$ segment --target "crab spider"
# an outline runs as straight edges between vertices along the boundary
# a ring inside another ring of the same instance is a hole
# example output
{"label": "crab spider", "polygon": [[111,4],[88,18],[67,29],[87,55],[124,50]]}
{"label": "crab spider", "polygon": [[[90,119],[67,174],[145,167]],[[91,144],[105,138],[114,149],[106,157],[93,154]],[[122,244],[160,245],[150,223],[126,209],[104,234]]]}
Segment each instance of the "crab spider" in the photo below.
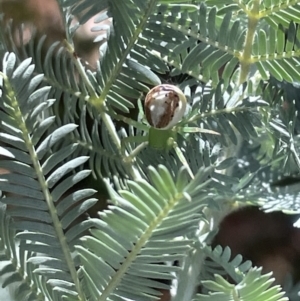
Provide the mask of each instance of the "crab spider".
{"label": "crab spider", "polygon": [[[182,152],[178,146],[176,140],[177,133],[181,133],[204,132],[212,134],[220,134],[216,132],[195,127],[189,127],[181,126],[180,122],[184,115],[186,110],[187,102],[186,98],[182,91],[177,87],[169,84],[162,84],[151,89],[146,96],[144,104],[144,111],[140,104],[139,110],[146,119],[150,126],[142,129],[149,132],[143,136],[135,136],[124,138],[122,141],[123,147],[126,142],[138,142],[140,143],[126,158],[131,161],[142,149],[149,145],[151,147],[160,150],[164,150],[168,151],[173,147],[182,164],[187,168],[191,178],[195,178]],[[127,122],[137,127],[141,127],[137,123]]]}

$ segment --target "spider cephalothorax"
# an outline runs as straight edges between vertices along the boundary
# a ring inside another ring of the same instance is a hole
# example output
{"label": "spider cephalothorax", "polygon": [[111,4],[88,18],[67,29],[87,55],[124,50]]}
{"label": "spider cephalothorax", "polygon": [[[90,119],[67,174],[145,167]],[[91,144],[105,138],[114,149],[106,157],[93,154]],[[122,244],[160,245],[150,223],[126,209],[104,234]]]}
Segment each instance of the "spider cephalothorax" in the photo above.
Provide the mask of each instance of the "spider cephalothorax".
{"label": "spider cephalothorax", "polygon": [[163,84],[155,87],[149,91],[146,97],[145,102],[145,112],[146,118],[150,125],[155,128],[163,130],[170,129],[180,121],[183,116],[185,112],[186,106],[186,99],[184,95],[180,89],[175,86],[167,84]]}

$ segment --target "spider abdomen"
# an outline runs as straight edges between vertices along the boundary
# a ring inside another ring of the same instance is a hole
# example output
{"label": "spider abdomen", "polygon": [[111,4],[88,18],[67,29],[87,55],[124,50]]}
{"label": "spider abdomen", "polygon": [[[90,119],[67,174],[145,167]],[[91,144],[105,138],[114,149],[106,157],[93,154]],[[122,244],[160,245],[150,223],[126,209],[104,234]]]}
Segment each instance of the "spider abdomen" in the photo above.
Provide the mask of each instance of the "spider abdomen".
{"label": "spider abdomen", "polygon": [[163,130],[172,128],[175,125],[181,120],[185,112],[186,106],[186,99],[184,95],[181,90],[177,87],[172,85],[165,84],[159,85],[150,90],[147,95],[145,101],[145,112],[146,118],[150,125],[155,128]]}

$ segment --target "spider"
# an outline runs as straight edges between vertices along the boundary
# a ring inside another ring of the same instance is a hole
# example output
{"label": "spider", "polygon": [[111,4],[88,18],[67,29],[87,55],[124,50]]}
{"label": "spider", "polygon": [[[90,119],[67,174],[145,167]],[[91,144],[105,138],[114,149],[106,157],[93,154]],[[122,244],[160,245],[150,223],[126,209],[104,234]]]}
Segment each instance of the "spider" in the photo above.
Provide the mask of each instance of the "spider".
{"label": "spider", "polygon": [[[168,84],[161,84],[151,89],[146,96],[144,104],[144,111],[139,101],[139,109],[141,116],[145,117],[150,127],[141,127],[147,134],[142,136],[137,136],[127,137],[122,140],[123,150],[126,142],[137,142],[141,143],[126,157],[131,160],[144,148],[149,146],[155,149],[168,151],[173,148],[181,162],[187,169],[192,179],[194,178],[193,172],[191,170],[188,163],[181,150],[178,146],[176,140],[177,134],[201,132],[220,135],[216,131],[207,130],[196,127],[186,127],[182,119],[185,114],[187,103],[186,97],[178,87]],[[134,126],[139,127],[139,125],[134,124]]]}

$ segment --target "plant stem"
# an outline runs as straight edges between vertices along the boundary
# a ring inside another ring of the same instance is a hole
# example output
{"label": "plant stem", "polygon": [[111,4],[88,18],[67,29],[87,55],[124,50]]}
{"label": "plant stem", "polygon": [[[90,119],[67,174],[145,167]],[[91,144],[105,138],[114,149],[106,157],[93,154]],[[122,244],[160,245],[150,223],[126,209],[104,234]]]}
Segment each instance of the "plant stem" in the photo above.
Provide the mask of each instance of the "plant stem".
{"label": "plant stem", "polygon": [[171,301],[193,300],[194,296],[199,280],[199,276],[204,262],[205,256],[204,252],[200,249],[195,248],[188,252],[182,263],[182,270],[179,274],[177,279],[173,282],[173,286],[175,283],[175,289],[171,290],[172,297]]}
{"label": "plant stem", "polygon": [[147,7],[142,15],[139,21],[136,25],[131,37],[130,38],[127,44],[122,53],[122,56],[119,57],[117,62],[114,67],[111,71],[106,82],[103,90],[98,100],[100,103],[104,102],[106,97],[109,92],[115,81],[119,75],[124,64],[129,54],[136,43],[140,35],[143,31],[151,14],[156,6],[158,1],[156,0],[151,0],[150,2],[149,0]]}
{"label": "plant stem", "polygon": [[68,270],[73,281],[78,295],[78,300],[82,301],[86,300],[85,296],[83,292],[71,252],[70,248],[66,240],[66,236],[65,236],[61,222],[58,216],[56,208],[54,204],[52,196],[48,186],[47,181],[44,175],[43,170],[31,138],[31,135],[28,129],[19,105],[16,92],[13,88],[7,76],[0,72],[0,76],[2,76],[3,80],[8,92],[8,96],[11,105],[15,112],[15,119],[18,124],[19,128],[22,132],[22,136],[33,165],[36,175],[38,181],[46,203],[48,207],[49,213],[53,222],[53,227],[55,231],[56,235],[61,247]]}
{"label": "plant stem", "polygon": [[94,88],[90,82],[90,81],[87,76],[84,68],[80,60],[77,56],[73,47],[66,39],[64,42],[64,43],[68,51],[71,55],[75,64],[75,65],[85,84],[90,94],[90,98],[96,98],[97,96],[97,95]]}
{"label": "plant stem", "polygon": [[254,0],[250,11],[247,11],[248,17],[248,27],[245,41],[244,50],[240,58],[240,72],[239,77],[238,86],[244,83],[247,79],[252,62],[251,61],[252,47],[254,35],[256,31],[256,27],[258,23],[259,19],[259,8],[260,0]]}
{"label": "plant stem", "polygon": [[196,232],[195,235],[199,240],[192,250],[188,252],[182,263],[182,269],[175,281],[176,286],[172,293],[172,297],[171,301],[192,300],[195,296],[195,292],[198,285],[199,275],[201,274],[201,270],[205,268],[203,266],[206,256],[201,246],[202,245],[210,245],[213,238],[213,236],[207,234],[209,233],[213,233],[219,226],[224,217],[235,209],[232,205],[232,203],[225,203],[220,211],[212,210],[207,207],[202,211],[205,215],[206,219],[210,223],[203,222],[203,221],[199,223],[199,228]]}
{"label": "plant stem", "polygon": [[[100,99],[86,74],[85,70],[80,60],[76,55],[71,55],[74,59],[75,65],[90,94],[89,102],[93,105],[100,114],[101,118],[105,125],[112,140],[118,151],[119,155],[123,157],[122,152],[121,141],[118,135],[117,136],[117,131],[113,122],[111,118],[105,111],[105,102],[94,101]],[[140,174],[131,161],[126,163],[125,166],[128,172],[134,180],[140,179],[141,175]],[[71,54],[75,53],[72,45],[65,41],[68,50]],[[128,156],[128,154],[126,151],[125,155]]]}

